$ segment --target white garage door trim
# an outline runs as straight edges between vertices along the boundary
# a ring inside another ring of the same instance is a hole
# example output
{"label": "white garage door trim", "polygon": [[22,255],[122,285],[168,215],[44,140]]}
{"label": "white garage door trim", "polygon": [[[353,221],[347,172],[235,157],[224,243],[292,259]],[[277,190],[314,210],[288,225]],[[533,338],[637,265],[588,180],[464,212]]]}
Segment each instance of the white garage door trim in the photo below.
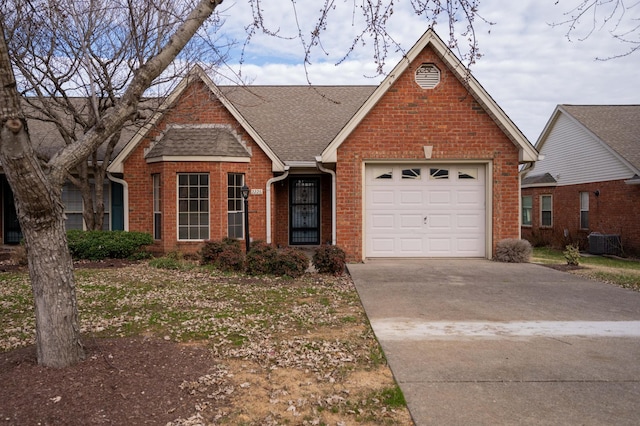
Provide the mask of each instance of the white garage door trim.
{"label": "white garage door trim", "polygon": [[491,257],[492,216],[491,201],[491,162],[372,162],[364,164],[363,237],[364,257]]}

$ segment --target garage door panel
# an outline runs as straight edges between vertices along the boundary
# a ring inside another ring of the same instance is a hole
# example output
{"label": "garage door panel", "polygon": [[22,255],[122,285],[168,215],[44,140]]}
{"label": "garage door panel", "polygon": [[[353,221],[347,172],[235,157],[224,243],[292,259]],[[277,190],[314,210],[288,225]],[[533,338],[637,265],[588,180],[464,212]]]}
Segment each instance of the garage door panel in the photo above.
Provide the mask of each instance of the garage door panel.
{"label": "garage door panel", "polygon": [[423,192],[418,190],[403,190],[399,192],[400,197],[399,198],[399,202],[400,206],[409,206],[413,207],[423,205]]}
{"label": "garage door panel", "polygon": [[458,214],[456,217],[457,227],[459,230],[463,230],[467,231],[472,230],[481,231],[484,227],[484,216],[480,214]]}
{"label": "garage door panel", "polygon": [[371,207],[375,208],[384,207],[393,207],[395,204],[395,192],[391,190],[388,190],[373,190],[371,193]]}
{"label": "garage door panel", "polygon": [[451,214],[429,214],[426,220],[427,224],[426,228],[427,232],[432,231],[452,231],[452,221]]}
{"label": "garage door panel", "polygon": [[452,196],[451,195],[451,191],[447,190],[430,190],[428,193],[428,206],[445,206],[447,207],[451,205]]}
{"label": "garage door panel", "polygon": [[374,231],[379,230],[394,230],[394,214],[376,214],[372,216],[372,227]]}
{"label": "garage door panel", "polygon": [[400,229],[405,230],[416,230],[421,231],[423,228],[423,219],[422,215],[416,214],[399,214],[400,222],[400,226],[399,224]]}
{"label": "garage door panel", "polygon": [[400,247],[402,255],[412,256],[421,255],[424,250],[423,245],[423,240],[420,238],[400,238]]}
{"label": "garage door panel", "polygon": [[486,248],[486,204],[485,175],[486,165],[391,165],[366,166],[365,199],[365,257],[484,257]]}

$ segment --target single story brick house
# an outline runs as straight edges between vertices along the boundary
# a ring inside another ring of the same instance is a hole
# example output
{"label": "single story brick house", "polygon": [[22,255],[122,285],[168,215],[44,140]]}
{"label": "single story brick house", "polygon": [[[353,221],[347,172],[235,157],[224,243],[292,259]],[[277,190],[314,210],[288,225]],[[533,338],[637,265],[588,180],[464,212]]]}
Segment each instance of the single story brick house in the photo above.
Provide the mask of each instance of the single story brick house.
{"label": "single story brick house", "polygon": [[198,67],[167,97],[163,110],[121,147],[109,165],[112,200],[111,228],[153,233],[156,252],[197,252],[204,241],[227,237],[244,239],[242,185],[249,186],[248,210],[250,238],[281,246],[336,244],[346,251],[350,262],[376,257],[492,257],[496,243],[504,238],[519,238],[520,164],[537,161],[537,151],[434,31],[428,30],[379,86],[218,86]]}
{"label": "single story brick house", "polygon": [[597,254],[640,254],[640,223],[637,212],[640,207],[640,105],[558,105],[551,116],[536,144],[541,159],[522,171],[522,236],[537,245],[547,244],[561,248],[569,244],[578,244],[581,248]]}

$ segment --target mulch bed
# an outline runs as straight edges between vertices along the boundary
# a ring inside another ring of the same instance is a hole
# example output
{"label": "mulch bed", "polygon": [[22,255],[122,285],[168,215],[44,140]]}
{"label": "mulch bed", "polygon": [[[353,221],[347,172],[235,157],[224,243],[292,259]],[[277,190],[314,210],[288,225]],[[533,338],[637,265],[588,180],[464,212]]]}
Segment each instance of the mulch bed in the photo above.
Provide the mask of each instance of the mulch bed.
{"label": "mulch bed", "polygon": [[179,389],[184,380],[194,380],[209,373],[214,364],[210,352],[205,348],[140,337],[97,340],[91,339],[86,342],[86,359],[73,367],[58,370],[37,366],[34,346],[0,354],[0,424],[23,425],[69,425],[110,424],[117,425],[150,424],[164,425],[171,421],[193,415],[195,400],[186,390]]}

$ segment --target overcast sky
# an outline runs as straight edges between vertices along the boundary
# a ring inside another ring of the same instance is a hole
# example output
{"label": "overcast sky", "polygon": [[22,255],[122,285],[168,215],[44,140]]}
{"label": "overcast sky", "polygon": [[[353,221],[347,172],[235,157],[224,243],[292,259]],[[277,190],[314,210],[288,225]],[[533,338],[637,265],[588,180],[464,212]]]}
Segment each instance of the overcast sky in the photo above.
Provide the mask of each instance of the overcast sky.
{"label": "overcast sky", "polygon": [[[597,57],[608,57],[625,52],[625,48],[605,31],[596,32],[585,41],[567,41],[565,27],[551,27],[550,23],[563,21],[563,14],[579,0],[561,0],[557,6],[555,0],[481,0],[480,14],[496,25],[490,26],[477,21],[476,32],[483,57],[472,67],[473,75],[528,138],[532,144],[536,141],[557,104],[640,104],[640,53],[607,61],[597,61]],[[246,51],[242,77],[251,84],[272,85],[307,84],[299,41],[291,24],[293,17],[290,0],[270,0],[265,15],[274,28],[280,27],[282,38],[255,36]],[[354,2],[337,0],[339,7],[330,18],[323,42],[327,55],[317,50],[307,70],[311,84],[378,84],[383,77],[375,77],[375,64],[369,46],[357,49],[343,64],[335,65],[352,44],[354,17],[349,6]],[[405,1],[398,4],[393,20],[387,30],[407,52],[427,29],[426,22],[411,13]],[[224,33],[243,40],[243,30],[251,16],[244,0],[227,1],[222,4],[226,7]],[[315,22],[320,4],[298,1],[298,21],[308,26]],[[387,60],[386,73],[395,66],[400,57],[397,53]],[[448,31],[446,26],[440,25],[434,29],[447,42]],[[640,4],[629,12],[637,18],[640,14]]]}

